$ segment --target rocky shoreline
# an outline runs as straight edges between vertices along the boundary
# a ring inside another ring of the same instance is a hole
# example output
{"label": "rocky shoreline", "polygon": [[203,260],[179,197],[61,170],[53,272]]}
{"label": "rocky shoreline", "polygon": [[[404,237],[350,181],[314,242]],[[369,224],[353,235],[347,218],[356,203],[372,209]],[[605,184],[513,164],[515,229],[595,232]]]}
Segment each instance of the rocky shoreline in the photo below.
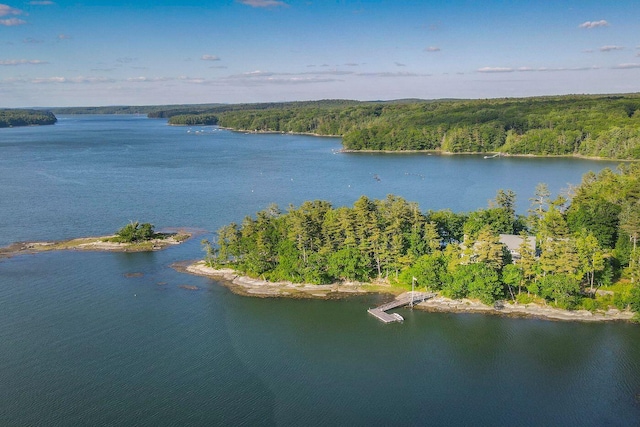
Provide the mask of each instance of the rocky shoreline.
{"label": "rocky shoreline", "polygon": [[[405,291],[383,283],[337,283],[326,285],[296,284],[289,282],[273,282],[241,276],[231,269],[216,269],[206,266],[204,261],[199,261],[176,267],[178,270],[197,275],[208,277],[218,281],[236,293],[241,295],[259,297],[282,297],[327,299],[342,298],[353,295],[372,293],[388,294],[396,296]],[[527,304],[521,304],[505,302],[490,306],[478,301],[466,299],[458,300],[437,296],[413,306],[417,308],[432,312],[479,313],[518,317],[538,318],[547,320],[562,321],[598,322],[609,321],[631,321],[634,316],[633,312],[614,309],[603,311],[592,312],[585,310],[570,311],[533,303]]]}
{"label": "rocky shoreline", "polygon": [[57,241],[47,242],[20,242],[14,243],[6,247],[0,248],[0,258],[5,258],[23,254],[32,254],[51,251],[64,250],[96,251],[111,252],[136,252],[155,251],[164,249],[170,246],[177,245],[187,240],[192,236],[191,232],[182,231],[174,233],[160,233],[163,237],[140,242],[124,243],[112,241],[115,236],[88,237]]}

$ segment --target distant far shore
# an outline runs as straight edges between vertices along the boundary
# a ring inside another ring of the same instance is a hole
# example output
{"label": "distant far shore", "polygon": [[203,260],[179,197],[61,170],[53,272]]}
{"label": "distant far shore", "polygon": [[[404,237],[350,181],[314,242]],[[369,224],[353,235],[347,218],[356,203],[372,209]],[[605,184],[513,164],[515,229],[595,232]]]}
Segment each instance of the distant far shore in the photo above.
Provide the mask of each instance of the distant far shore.
{"label": "distant far shore", "polygon": [[[465,155],[484,155],[486,159],[491,159],[501,157],[544,158],[572,158],[588,160],[601,161],[630,162],[638,162],[640,159],[621,159],[592,156],[586,156],[579,154],[554,155],[550,154],[515,154],[500,152],[454,152],[430,149],[428,150],[376,150],[364,149],[360,150],[343,148],[335,152],[346,153],[365,153],[370,154],[374,153],[393,154],[421,154],[450,156]],[[250,130],[240,129],[218,126],[218,128],[234,132],[248,134],[267,134],[290,135],[297,135],[332,138],[342,138],[342,135],[325,135],[316,133],[260,130]],[[172,125],[170,126],[209,126],[207,125]]]}
{"label": "distant far shore", "polygon": [[395,154],[418,154],[422,153],[430,155],[455,156],[464,155],[484,155],[486,160],[502,157],[529,158],[572,158],[599,161],[622,162],[638,162],[638,159],[620,159],[600,157],[591,157],[578,154],[557,155],[545,154],[547,155],[537,154],[515,154],[500,152],[453,152],[437,150],[364,150],[342,149],[338,152],[345,153],[365,153],[370,154],[374,153]]}
{"label": "distant far shore", "polygon": [[[233,269],[216,269],[206,266],[204,261],[198,261],[186,264],[173,266],[179,271],[214,279],[237,294],[246,296],[263,297],[311,298],[322,299],[337,299],[355,295],[372,294],[386,294],[392,296],[397,296],[407,290],[393,287],[385,283],[368,283],[344,282],[325,285],[301,284],[296,284],[289,282],[271,282],[239,275]],[[507,301],[490,306],[478,301],[466,299],[458,300],[438,296],[413,306],[416,308],[432,312],[471,313],[478,313],[500,315],[512,317],[522,317],[561,321],[602,322],[613,321],[631,321],[634,316],[633,312],[614,309],[603,311],[592,312],[585,310],[565,310],[533,303],[525,304],[512,303]]]}
{"label": "distant far shore", "polygon": [[170,246],[182,243],[187,240],[192,236],[191,232],[180,230],[182,231],[167,233],[157,233],[161,237],[143,241],[127,243],[122,243],[113,241],[114,235],[95,237],[85,237],[58,241],[44,242],[17,242],[5,247],[0,248],[0,258],[5,258],[17,255],[63,250],[93,251],[110,252],[137,252],[156,251],[164,249]]}
{"label": "distant far shore", "polygon": [[342,135],[327,135],[315,133],[307,132],[300,132],[280,131],[258,130],[252,130],[238,129],[220,126],[218,127],[221,129],[228,130],[234,132],[242,133],[247,134],[268,134],[291,135],[298,135],[319,137],[334,138],[342,138]]}

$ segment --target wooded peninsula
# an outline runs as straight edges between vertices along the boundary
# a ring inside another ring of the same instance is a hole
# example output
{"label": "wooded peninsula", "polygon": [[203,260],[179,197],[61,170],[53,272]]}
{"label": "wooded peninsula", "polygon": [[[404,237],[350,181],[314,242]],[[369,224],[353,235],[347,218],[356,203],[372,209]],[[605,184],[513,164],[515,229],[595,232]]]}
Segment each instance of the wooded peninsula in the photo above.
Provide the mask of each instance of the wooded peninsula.
{"label": "wooded peninsula", "polygon": [[449,153],[501,153],[517,155],[551,155],[597,157],[611,159],[640,159],[640,94],[603,96],[589,95],[473,100],[440,100],[436,101],[406,100],[379,102],[338,101],[332,100],[287,103],[253,104],[192,108],[171,108],[150,113],[149,117],[169,118],[169,123],[175,125],[219,125],[230,129],[255,132],[284,132],[334,136],[342,136],[345,150],[406,151],[432,150]]}
{"label": "wooded peninsula", "polygon": [[51,125],[56,123],[57,119],[53,113],[48,111],[17,109],[0,109],[0,128],[41,125]]}
{"label": "wooded peninsula", "polygon": [[613,307],[640,312],[640,248],[636,245],[640,232],[640,164],[622,164],[617,173],[609,169],[585,175],[580,185],[572,191],[571,200],[560,196],[552,198],[545,184],[538,184],[528,215],[516,215],[514,208],[516,195],[510,190],[499,190],[487,208],[467,213],[455,213],[449,210],[422,212],[416,204],[392,195],[383,200],[372,200],[363,196],[350,207],[333,208],[327,201],[307,201],[298,207],[290,206],[284,214],[275,204],[240,222],[228,224],[217,232],[217,243],[205,241],[206,263],[216,269],[230,268],[242,275],[270,281],[322,284],[344,281],[370,282],[380,280],[408,290],[413,284],[453,299],[470,298],[491,304],[504,300],[525,304],[533,302],[570,310],[580,309],[605,312]]}

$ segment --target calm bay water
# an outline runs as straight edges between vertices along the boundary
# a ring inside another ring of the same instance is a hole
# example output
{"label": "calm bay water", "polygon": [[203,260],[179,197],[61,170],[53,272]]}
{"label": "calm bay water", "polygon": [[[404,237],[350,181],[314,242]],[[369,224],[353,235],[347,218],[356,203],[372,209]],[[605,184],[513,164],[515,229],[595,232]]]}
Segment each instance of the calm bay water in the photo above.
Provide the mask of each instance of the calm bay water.
{"label": "calm bay water", "polygon": [[[361,194],[378,199],[392,193],[420,203],[423,209],[471,210],[485,206],[499,188],[515,190],[519,197],[518,211],[525,212],[537,182],[546,182],[554,193],[580,181],[582,173],[616,164],[565,159],[484,159],[480,156],[333,154],[341,145],[337,139],[282,135],[247,135],[209,128],[170,128],[165,121],[133,116],[63,116],[54,127],[0,129],[0,246],[16,241],[56,239],[110,233],[130,220],[149,221],[159,228],[185,226],[205,230],[202,235],[176,248],[149,254],[59,252],[0,259],[0,425],[373,425],[638,425],[640,421],[640,327],[626,324],[579,324],[473,315],[436,314],[403,310],[404,324],[382,325],[365,312],[381,300],[376,295],[335,302],[237,297],[213,281],[175,272],[171,263],[202,257],[199,240],[226,223],[240,220],[275,201],[283,208],[310,199],[330,200],[336,206],[353,203]],[[183,285],[198,286],[198,291],[184,290]]]}

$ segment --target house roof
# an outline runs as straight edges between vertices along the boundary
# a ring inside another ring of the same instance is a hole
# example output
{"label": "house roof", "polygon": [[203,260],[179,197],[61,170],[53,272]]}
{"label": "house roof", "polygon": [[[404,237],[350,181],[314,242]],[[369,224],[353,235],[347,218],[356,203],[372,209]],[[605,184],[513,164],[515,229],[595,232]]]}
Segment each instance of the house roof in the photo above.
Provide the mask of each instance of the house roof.
{"label": "house roof", "polygon": [[[505,245],[510,251],[514,251],[518,252],[519,248],[523,241],[523,237],[519,235],[505,234],[499,234],[499,241]],[[526,236],[527,243],[532,250],[535,251],[536,240],[535,236]]]}

